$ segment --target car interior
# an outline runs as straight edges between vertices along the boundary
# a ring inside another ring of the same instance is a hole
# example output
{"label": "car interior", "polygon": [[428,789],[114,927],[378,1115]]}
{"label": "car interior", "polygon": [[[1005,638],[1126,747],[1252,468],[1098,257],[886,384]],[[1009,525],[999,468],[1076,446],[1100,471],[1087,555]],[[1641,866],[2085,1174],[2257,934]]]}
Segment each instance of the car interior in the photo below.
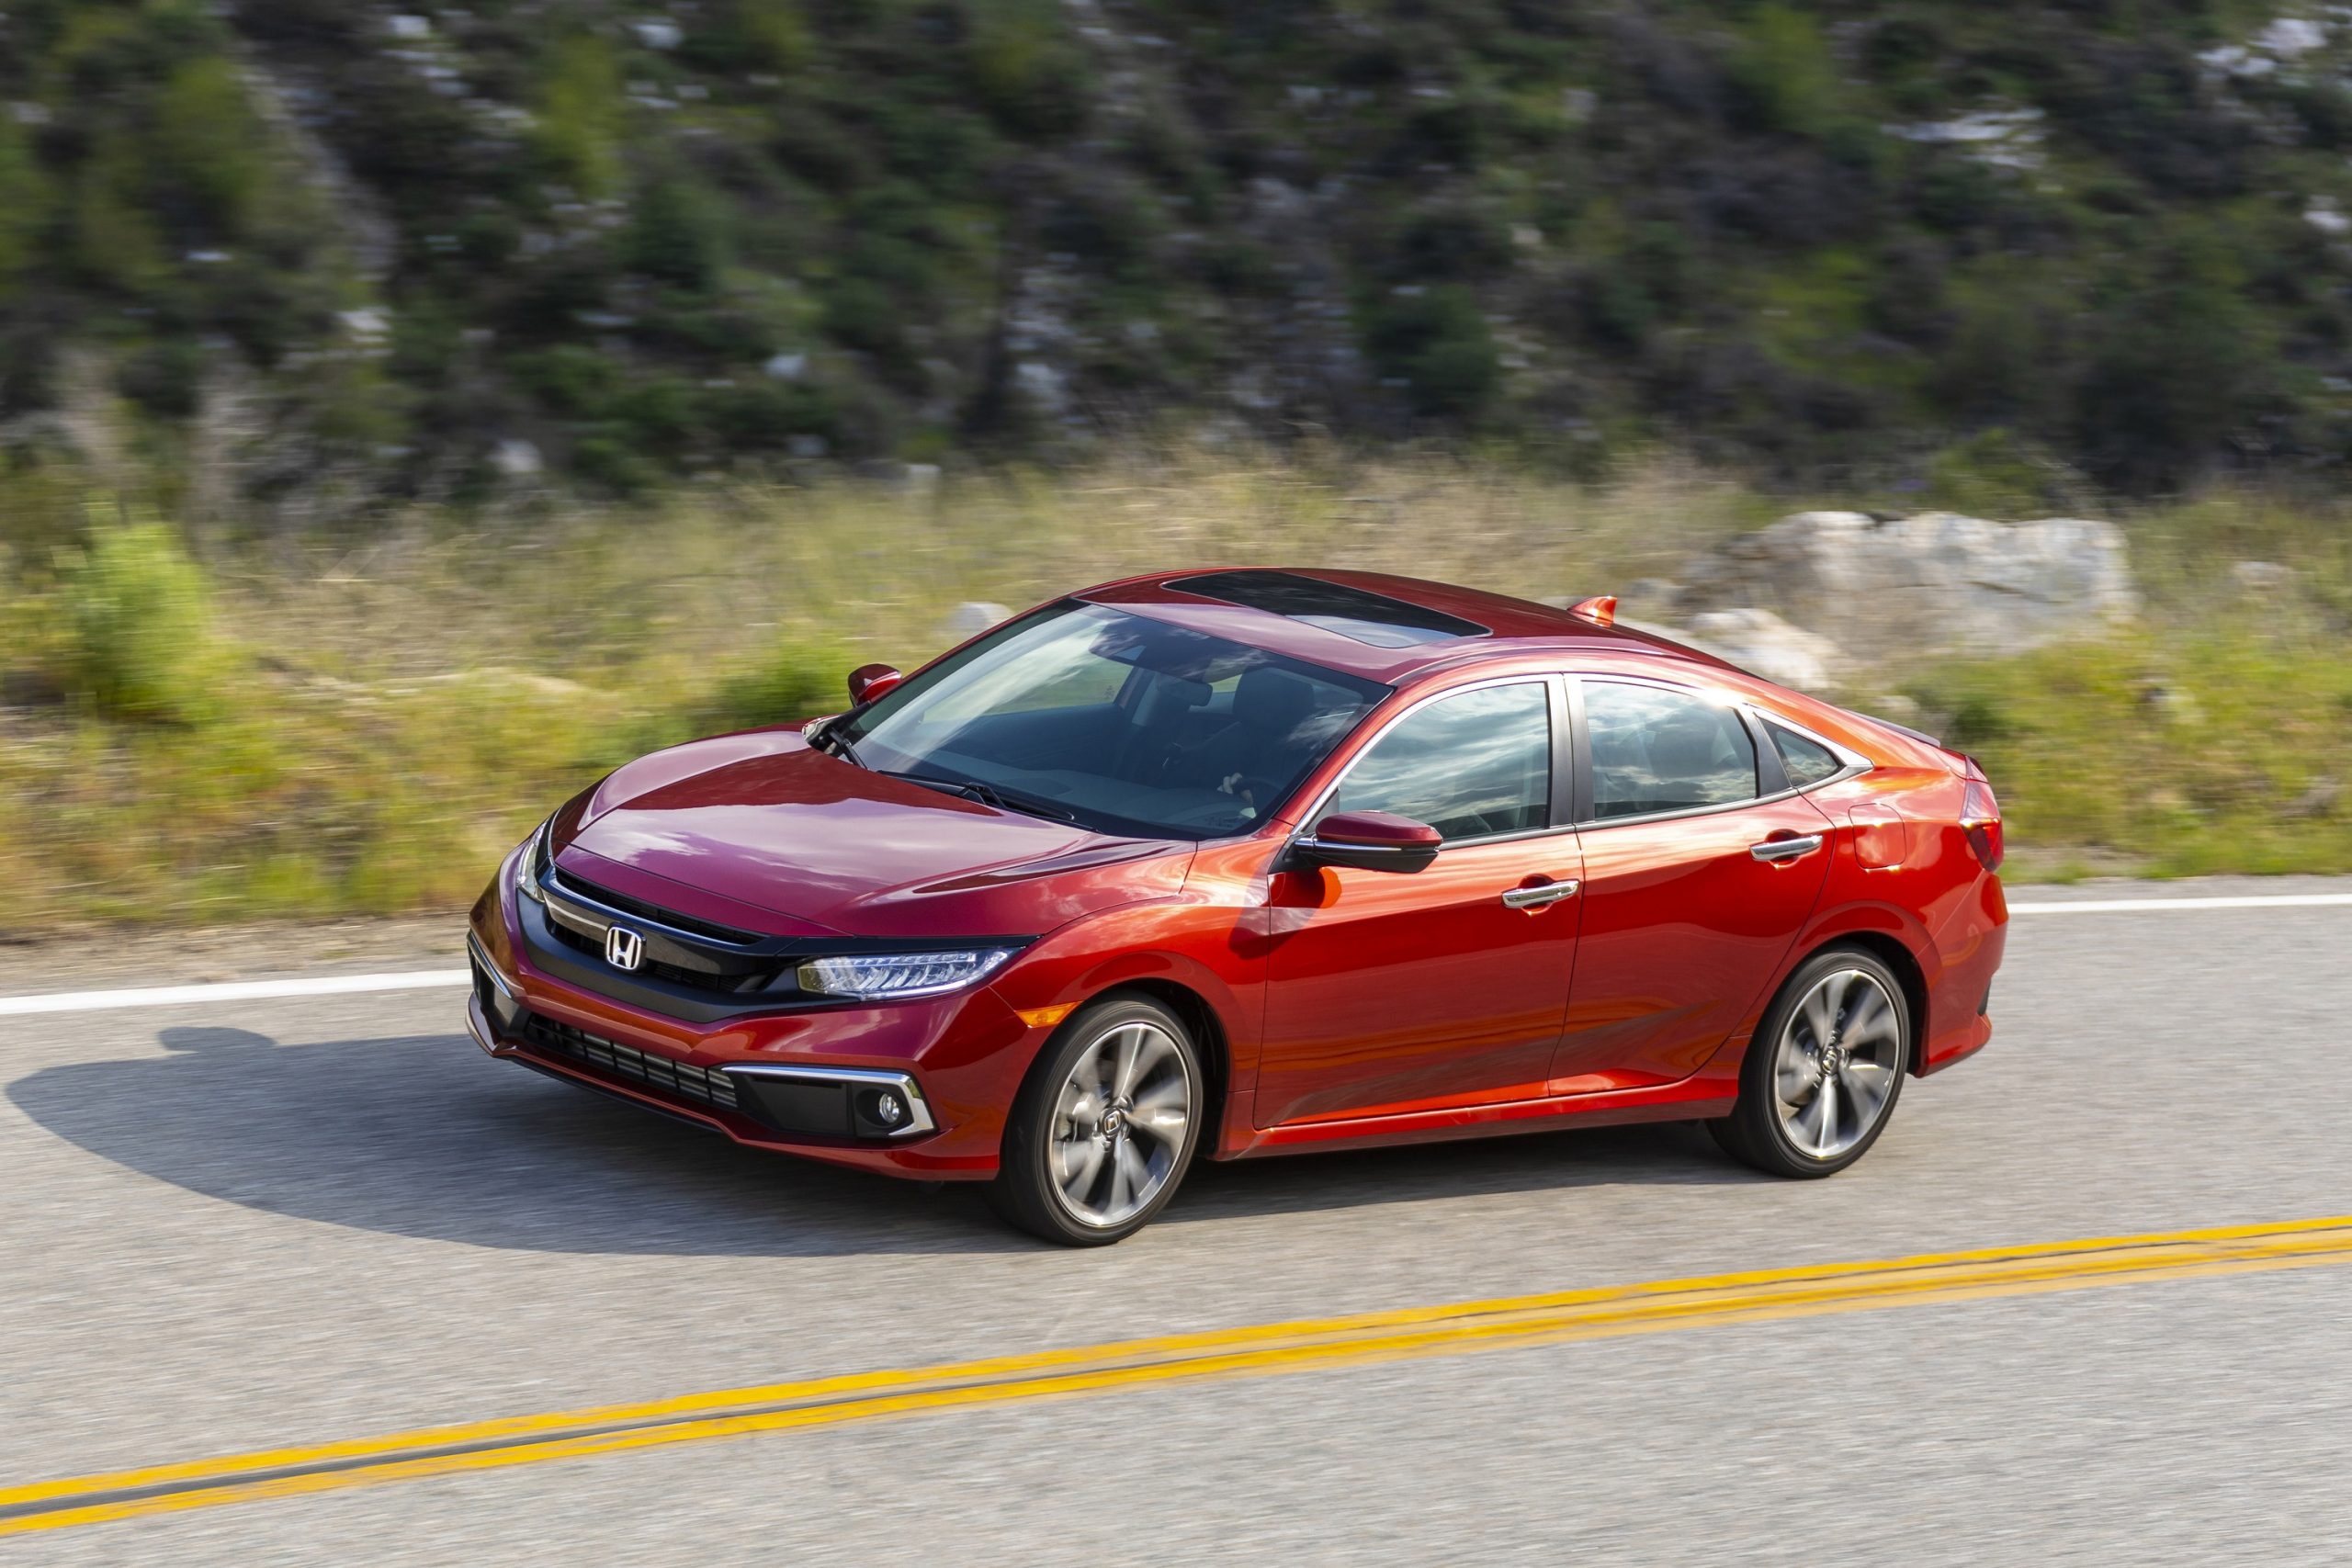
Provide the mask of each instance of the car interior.
{"label": "car interior", "polygon": [[1372,705],[1364,693],[1265,661],[1254,661],[1213,682],[1133,666],[1114,699],[984,715],[963,721],[927,751],[926,770],[956,772],[994,787],[1094,814],[1204,835],[1245,830],[1291,789]]}

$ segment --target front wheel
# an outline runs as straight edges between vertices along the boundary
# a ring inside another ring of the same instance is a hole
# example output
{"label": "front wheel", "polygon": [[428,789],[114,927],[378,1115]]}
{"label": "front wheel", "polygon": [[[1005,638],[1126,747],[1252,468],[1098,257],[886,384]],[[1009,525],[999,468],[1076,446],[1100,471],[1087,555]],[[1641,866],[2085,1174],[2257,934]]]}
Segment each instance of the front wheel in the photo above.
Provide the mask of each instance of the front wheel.
{"label": "front wheel", "polygon": [[1168,1010],[1140,998],[1111,998],[1080,1010],[1049,1044],[1019,1095],[1003,1140],[1000,1171],[989,1193],[1004,1218],[1043,1238],[1071,1246],[1109,1246],[1142,1228],[1171,1198],[1195,1150],[1204,1092],[1198,1052],[1185,1026]]}
{"label": "front wheel", "polygon": [[1837,949],[1817,955],[1798,968],[1768,1010],[1743,1061],[1738,1098],[1731,1116],[1707,1123],[1719,1145],[1738,1159],[1770,1174],[1798,1178],[1830,1176],[1858,1161],[1883,1130],[1895,1106],[1909,1061],[1913,1024],[1902,986],[1884,962],[1858,949]]}

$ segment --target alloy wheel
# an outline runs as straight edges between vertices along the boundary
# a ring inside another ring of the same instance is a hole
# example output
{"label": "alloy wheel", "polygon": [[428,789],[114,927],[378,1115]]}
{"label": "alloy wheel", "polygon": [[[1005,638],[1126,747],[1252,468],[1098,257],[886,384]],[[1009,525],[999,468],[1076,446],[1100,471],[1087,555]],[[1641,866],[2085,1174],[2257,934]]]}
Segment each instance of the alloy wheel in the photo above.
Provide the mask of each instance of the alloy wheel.
{"label": "alloy wheel", "polygon": [[1080,1053],[1057,1096],[1050,1128],[1048,1155],[1055,1195],[1067,1212],[1081,1224],[1101,1228],[1119,1225],[1152,1201],[1178,1171],[1193,1108],[1193,1083],[1185,1057],[1167,1032],[1148,1021],[1128,1021],[1113,1025]]}
{"label": "alloy wheel", "polygon": [[1838,969],[1819,979],[1791,1011],[1775,1050],[1773,1082],[1781,1127],[1789,1143],[1804,1155],[1818,1160],[1836,1159],[1864,1139],[1885,1114],[1902,1070],[1903,1034],[1901,1008],[1878,977],[1860,968]]}

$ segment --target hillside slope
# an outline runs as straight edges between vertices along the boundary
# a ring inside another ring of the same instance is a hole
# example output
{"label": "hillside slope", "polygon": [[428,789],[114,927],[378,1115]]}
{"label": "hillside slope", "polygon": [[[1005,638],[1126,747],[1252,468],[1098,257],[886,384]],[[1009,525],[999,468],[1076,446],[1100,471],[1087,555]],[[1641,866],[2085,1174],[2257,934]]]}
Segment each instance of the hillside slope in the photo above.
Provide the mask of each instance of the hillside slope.
{"label": "hillside slope", "polygon": [[2030,473],[2052,462],[2117,490],[2160,490],[2220,467],[2332,464],[2352,431],[2352,26],[2255,6],[2091,0],[2024,7],[1956,2],[1642,6],[1576,0],[673,0],[668,6],[514,0],[401,10],[340,0],[17,0],[0,18],[0,444],[19,466],[111,444],[199,468],[242,500],[301,513],[401,494],[463,501],[549,480],[626,493],[684,474],[825,457],[926,460],[960,446],[1057,449],[1148,420],[1492,439],[1571,458],[1656,438],[1786,475],[1929,470],[1952,454]]}

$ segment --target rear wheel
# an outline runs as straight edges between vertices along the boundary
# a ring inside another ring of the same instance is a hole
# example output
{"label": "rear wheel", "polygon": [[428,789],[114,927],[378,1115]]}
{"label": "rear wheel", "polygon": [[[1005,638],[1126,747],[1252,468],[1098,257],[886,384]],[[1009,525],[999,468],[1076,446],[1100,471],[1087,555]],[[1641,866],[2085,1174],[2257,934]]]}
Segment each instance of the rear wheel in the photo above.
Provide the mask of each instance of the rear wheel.
{"label": "rear wheel", "polygon": [[1719,1144],[1736,1157],[1768,1173],[1802,1179],[1832,1175],[1858,1161],[1880,1134],[1893,1113],[1910,1059],[1913,1022],[1901,984],[1883,961],[1858,949],[1834,949],[1801,964],[1767,1011],[1743,1063],[1738,1098],[1732,1116],[1707,1123]]}
{"label": "rear wheel", "polygon": [[1182,1021],[1159,1005],[1135,997],[1095,1003],[1074,1016],[1046,1050],[1020,1093],[1004,1137],[999,1174],[989,1191],[1000,1213],[1024,1230],[1066,1246],[1096,1246],[1112,1244],[1142,1228],[1171,1198],[1196,1148],[1204,1085],[1196,1046]]}

